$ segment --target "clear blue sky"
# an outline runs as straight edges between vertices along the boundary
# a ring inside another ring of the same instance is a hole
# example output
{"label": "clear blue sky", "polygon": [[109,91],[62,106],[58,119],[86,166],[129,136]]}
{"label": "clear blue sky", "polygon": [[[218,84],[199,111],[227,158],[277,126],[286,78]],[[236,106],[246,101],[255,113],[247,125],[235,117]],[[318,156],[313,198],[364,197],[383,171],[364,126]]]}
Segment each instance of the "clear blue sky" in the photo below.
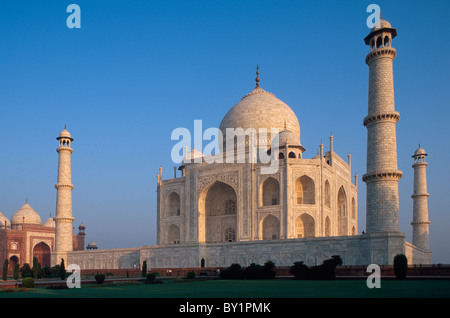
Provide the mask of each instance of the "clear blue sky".
{"label": "clear blue sky", "polygon": [[[366,171],[366,129],[361,123],[367,112],[368,67],[363,61],[369,49],[362,40],[368,33],[366,8],[371,2],[380,5],[384,16],[399,32],[393,43],[398,53],[394,63],[396,107],[402,117],[397,125],[399,168],[404,174],[400,182],[400,228],[411,242],[413,161],[411,156],[419,143],[429,153],[428,179],[431,244],[434,263],[450,263],[448,243],[450,237],[448,138],[450,63],[449,21],[450,2],[446,1],[209,1],[65,1],[3,1],[0,6],[0,211],[8,218],[28,200],[44,221],[56,212],[57,138],[66,123],[73,137],[73,210],[76,227],[82,222],[87,226],[87,241],[94,240],[102,249],[156,244],[156,174],[161,164],[165,179],[174,175],[170,152],[175,142],[170,139],[172,130],[178,127],[193,129],[194,119],[203,119],[203,128],[218,127],[225,113],[254,87],[255,65],[260,64],[261,86],[291,106],[300,120],[302,145],[306,148],[305,158],[313,157],[322,139],[327,151],[330,132],[334,134],[334,150],[344,159],[351,152],[353,173],[359,174],[359,232],[365,229],[365,185],[360,178]],[[81,29],[68,29],[66,8],[71,2],[81,6]]]}

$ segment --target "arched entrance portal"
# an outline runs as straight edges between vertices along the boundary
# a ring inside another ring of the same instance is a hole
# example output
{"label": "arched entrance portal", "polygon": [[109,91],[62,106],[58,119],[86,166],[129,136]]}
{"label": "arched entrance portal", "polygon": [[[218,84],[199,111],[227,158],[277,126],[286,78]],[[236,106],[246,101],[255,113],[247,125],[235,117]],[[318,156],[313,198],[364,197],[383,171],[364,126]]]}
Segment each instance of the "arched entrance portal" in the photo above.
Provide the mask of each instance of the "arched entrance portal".
{"label": "arched entrance portal", "polygon": [[51,252],[50,248],[46,243],[42,242],[39,242],[33,249],[33,257],[36,257],[38,261],[41,265],[41,267],[48,266],[50,266],[50,258]]}
{"label": "arched entrance portal", "polygon": [[235,190],[229,185],[223,182],[215,181],[212,185],[207,188],[200,194],[198,207],[199,211],[198,225],[199,235],[199,242],[223,242],[236,241],[237,223],[237,196]]}

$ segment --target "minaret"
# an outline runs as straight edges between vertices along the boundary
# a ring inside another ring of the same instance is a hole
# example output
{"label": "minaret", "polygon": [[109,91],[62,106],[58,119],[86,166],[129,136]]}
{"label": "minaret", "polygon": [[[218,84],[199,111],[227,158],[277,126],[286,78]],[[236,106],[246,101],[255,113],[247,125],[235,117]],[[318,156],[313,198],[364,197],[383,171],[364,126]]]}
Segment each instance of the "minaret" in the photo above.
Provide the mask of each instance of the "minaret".
{"label": "minaret", "polygon": [[[72,224],[74,220],[72,216],[72,194],[73,186],[71,180],[71,155],[73,151],[71,144],[73,139],[68,131],[65,128],[60,134],[58,138],[59,144],[57,151],[59,153],[58,176],[56,187],[57,191],[56,214],[54,218],[55,224],[55,256],[53,260],[54,264],[59,264],[62,258],[66,258],[66,253],[73,250],[73,243]],[[67,264],[67,259],[64,260]]]}
{"label": "minaret", "polygon": [[378,23],[364,40],[366,45],[370,45],[370,51],[366,56],[365,61],[369,68],[368,114],[364,119],[363,123],[367,130],[367,171],[362,178],[367,187],[366,212],[366,232],[399,232],[399,211],[398,182],[403,173],[397,169],[397,157],[396,124],[401,116],[395,111],[393,73],[393,61],[396,55],[396,51],[392,46],[392,40],[397,34],[396,29],[391,27],[390,22],[380,19]]}
{"label": "minaret", "polygon": [[414,170],[414,184],[412,197],[413,201],[413,220],[411,223],[413,231],[412,244],[427,251],[429,248],[429,226],[430,222],[428,219],[428,199],[426,173],[427,162],[425,162],[425,158],[427,155],[424,149],[419,147],[411,158],[414,158],[414,163],[412,166]]}

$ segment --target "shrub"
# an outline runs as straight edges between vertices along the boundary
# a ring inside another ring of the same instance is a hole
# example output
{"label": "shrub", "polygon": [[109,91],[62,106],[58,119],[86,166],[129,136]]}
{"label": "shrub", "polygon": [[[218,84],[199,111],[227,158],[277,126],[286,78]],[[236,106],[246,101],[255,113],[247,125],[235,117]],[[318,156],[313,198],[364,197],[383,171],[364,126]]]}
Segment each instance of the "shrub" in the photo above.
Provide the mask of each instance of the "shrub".
{"label": "shrub", "polygon": [[404,254],[397,254],[394,258],[394,271],[396,278],[401,280],[406,278],[407,274],[408,267],[407,258]]}
{"label": "shrub", "polygon": [[275,263],[271,261],[268,261],[264,264],[263,269],[263,278],[267,279],[271,279],[275,278],[276,274],[275,269]]}
{"label": "shrub", "polygon": [[333,255],[331,259],[324,260],[322,264],[318,266],[314,266],[310,268],[302,262],[295,262],[294,265],[290,268],[290,272],[294,277],[295,279],[314,280],[331,280],[335,279],[335,270],[338,265],[342,265],[342,259],[337,255]]}
{"label": "shrub", "polygon": [[289,272],[293,275],[295,279],[300,279],[305,280],[303,279],[308,279],[310,275],[309,274],[309,270],[308,266],[305,265],[303,261],[297,261],[299,262],[295,262],[293,266],[291,266]]}
{"label": "shrub", "polygon": [[194,271],[189,271],[188,273],[187,271],[187,275],[186,278],[189,279],[194,279],[195,277],[196,276]]}
{"label": "shrub", "polygon": [[28,263],[24,263],[22,267],[20,268],[20,272],[22,277],[32,277],[33,273],[33,272],[29,264]]}
{"label": "shrub", "polygon": [[50,277],[48,276],[52,275],[52,268],[49,267],[49,266],[46,266],[42,267],[42,276],[45,277]]}
{"label": "shrub", "polygon": [[272,279],[274,278],[276,273],[272,269],[276,267],[275,266],[273,262],[269,261],[264,264],[264,266],[259,265],[254,263],[250,264],[250,266],[245,269],[245,278],[250,279]]}
{"label": "shrub", "polygon": [[98,284],[102,284],[103,283],[105,279],[105,275],[103,274],[96,274],[95,277],[95,279]]}
{"label": "shrub", "polygon": [[337,255],[333,255],[331,259],[324,260],[322,264],[318,266],[315,266],[311,268],[312,279],[323,280],[332,280],[336,278],[335,274],[335,270],[338,265],[342,265],[342,259]]}
{"label": "shrub", "polygon": [[34,287],[34,279],[31,277],[25,277],[22,282],[23,287],[26,288],[30,288]]}
{"label": "shrub", "polygon": [[50,271],[50,275],[47,277],[54,277],[52,278],[60,277],[60,265],[58,264],[54,265],[56,266],[51,267]]}
{"label": "shrub", "polygon": [[242,269],[240,264],[234,263],[231,266],[220,272],[220,278],[225,279],[244,279],[245,277],[245,271]]}
{"label": "shrub", "polygon": [[156,279],[156,278],[158,275],[158,273],[148,273],[146,276],[145,284],[159,284],[164,282],[160,279]]}
{"label": "shrub", "polygon": [[275,269],[275,267],[276,267],[274,262],[269,260],[270,261],[267,261],[264,265],[264,267],[271,270]]}
{"label": "shrub", "polygon": [[146,282],[150,282],[154,281],[156,277],[156,273],[148,273],[146,276]]}

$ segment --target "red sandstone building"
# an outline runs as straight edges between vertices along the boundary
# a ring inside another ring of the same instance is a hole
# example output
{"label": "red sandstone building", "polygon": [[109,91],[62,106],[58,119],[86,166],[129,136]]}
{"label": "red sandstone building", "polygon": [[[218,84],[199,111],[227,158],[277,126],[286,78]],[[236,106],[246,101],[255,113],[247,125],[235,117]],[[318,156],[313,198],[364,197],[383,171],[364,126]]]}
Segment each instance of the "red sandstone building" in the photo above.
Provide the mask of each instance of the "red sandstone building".
{"label": "red sandstone building", "polygon": [[[51,254],[54,250],[55,246],[55,222],[50,216],[46,221],[42,223],[39,214],[27,203],[14,213],[10,220],[0,212],[0,264],[4,263],[5,259],[9,259],[9,268],[12,270],[17,262],[21,266],[25,263],[32,265],[33,261],[33,257],[36,257],[42,266],[50,266]],[[73,250],[76,251],[84,250],[85,238],[85,227],[82,223],[78,228],[80,233],[73,235]]]}

